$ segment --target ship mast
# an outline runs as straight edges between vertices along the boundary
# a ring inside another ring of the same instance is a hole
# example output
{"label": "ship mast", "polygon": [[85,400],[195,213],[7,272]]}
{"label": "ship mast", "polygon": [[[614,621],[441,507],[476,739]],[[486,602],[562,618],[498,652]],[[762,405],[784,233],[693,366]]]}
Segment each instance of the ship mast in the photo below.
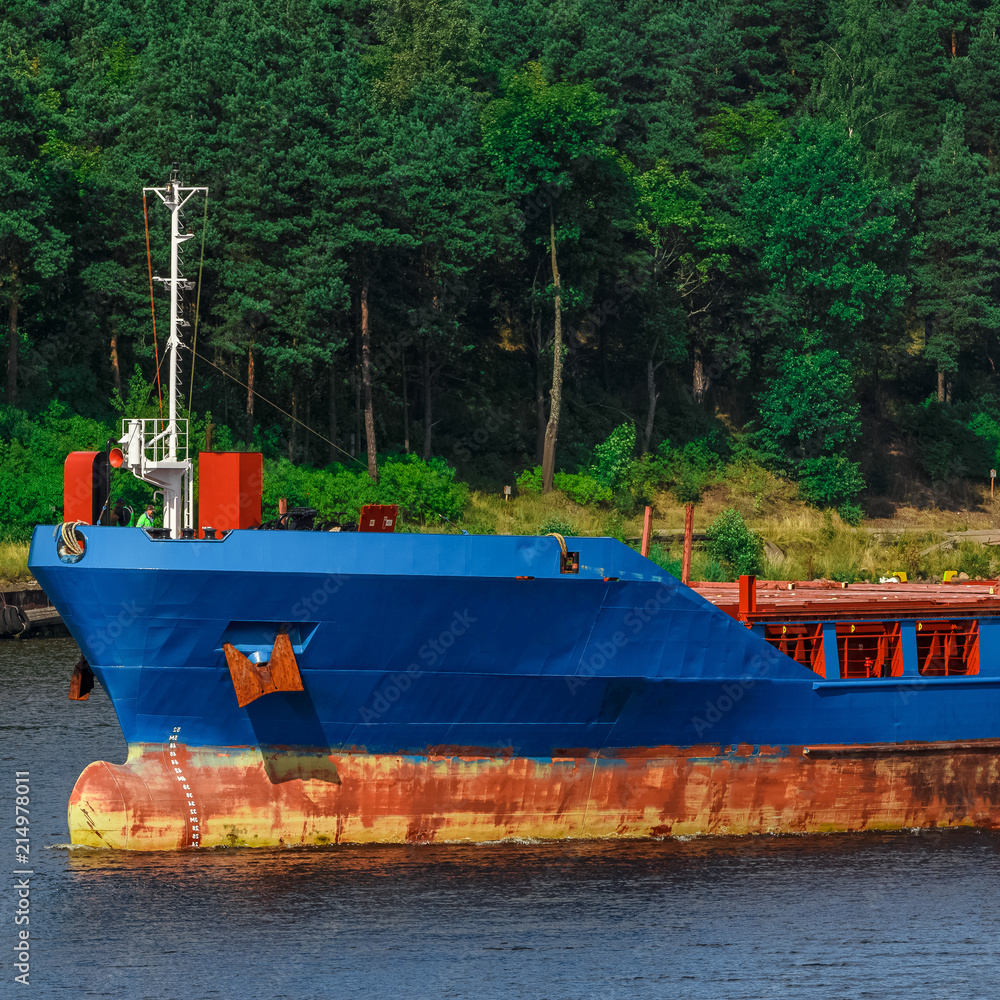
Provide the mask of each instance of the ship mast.
{"label": "ship mast", "polygon": [[207,187],[182,185],[175,162],[166,186],[143,188],[143,194],[154,193],[171,212],[170,241],[170,277],[153,279],[167,285],[169,293],[170,329],[167,350],[168,417],[166,421],[134,418],[123,421],[122,445],[127,446],[125,463],[136,476],[159,487],[163,496],[163,525],[173,538],[181,537],[182,528],[193,529],[192,463],[188,453],[188,421],[177,417],[178,398],[181,392],[178,351],[182,345],[180,330],[190,324],[183,318],[180,292],[194,286],[180,274],[180,246],[195,235],[181,230],[182,207],[197,193],[208,193]]}

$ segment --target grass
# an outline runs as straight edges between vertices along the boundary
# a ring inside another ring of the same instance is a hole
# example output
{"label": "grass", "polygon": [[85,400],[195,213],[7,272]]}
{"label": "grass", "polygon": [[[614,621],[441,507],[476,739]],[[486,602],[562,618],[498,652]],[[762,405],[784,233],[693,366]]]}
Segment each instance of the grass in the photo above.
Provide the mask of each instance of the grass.
{"label": "grass", "polygon": [[[695,533],[702,533],[724,508],[734,507],[767,542],[764,578],[779,580],[833,579],[842,582],[874,581],[901,571],[911,580],[940,580],[945,570],[965,571],[971,578],[988,578],[1000,571],[1000,550],[972,542],[936,549],[949,532],[990,528],[1000,522],[1000,499],[991,502],[987,489],[965,486],[961,497],[942,494],[939,498],[915,497],[913,505],[902,501],[883,502],[876,508],[892,517],[868,518],[857,529],[844,523],[835,512],[822,512],[799,499],[796,485],[751,462],[730,464],[718,482],[706,489],[695,509]],[[624,515],[606,508],[582,507],[558,492],[547,495],[523,494],[507,502],[497,494],[473,492],[462,520],[463,528],[475,534],[537,534],[556,529],[565,534],[637,538],[642,532],[642,512]],[[684,523],[684,507],[671,492],[661,492],[652,497],[654,529],[681,530]],[[679,537],[655,539],[650,558],[677,576],[680,572],[682,542]],[[692,554],[692,579],[714,581],[729,577],[697,541]]]}
{"label": "grass", "polygon": [[0,542],[0,586],[6,583],[13,584],[20,584],[33,582],[33,578],[28,569],[27,565],[29,542]]}
{"label": "grass", "polygon": [[612,510],[578,505],[563,494],[556,492],[547,495],[525,494],[508,501],[499,495],[473,491],[461,522],[463,527],[472,534],[529,535],[544,533],[540,529],[557,530],[560,526],[567,529],[559,533],[572,535],[591,536],[605,535],[621,538],[639,535],[642,529],[642,513],[624,516]]}

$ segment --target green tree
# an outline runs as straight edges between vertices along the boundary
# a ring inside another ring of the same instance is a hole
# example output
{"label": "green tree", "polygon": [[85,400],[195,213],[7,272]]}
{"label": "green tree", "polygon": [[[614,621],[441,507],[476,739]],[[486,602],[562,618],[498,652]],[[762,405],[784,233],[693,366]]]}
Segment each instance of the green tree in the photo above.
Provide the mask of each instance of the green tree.
{"label": "green tree", "polygon": [[849,0],[835,10],[836,37],[827,49],[825,72],[822,79],[819,106],[827,117],[845,126],[849,137],[858,139],[862,148],[889,173],[894,166],[887,139],[900,112],[893,102],[893,71],[885,41],[888,13],[885,7],[874,0]]}
{"label": "green tree", "polygon": [[756,444],[772,464],[796,477],[807,499],[818,504],[837,504],[849,501],[864,487],[859,464],[849,456],[860,435],[859,408],[854,398],[850,364],[835,351],[827,349],[804,354],[788,350],[777,356],[774,375],[758,398],[759,426],[754,436]]}
{"label": "green tree", "polygon": [[927,162],[918,179],[917,215],[925,239],[914,267],[918,309],[925,325],[926,357],[936,366],[938,401],[947,400],[947,382],[957,374],[960,352],[972,346],[987,332],[1000,331],[1000,313],[993,295],[1000,258],[997,191],[988,179],[985,161],[965,146],[962,112],[949,113],[937,155]]}
{"label": "green tree", "polygon": [[399,223],[414,242],[402,257],[400,299],[410,294],[409,326],[420,348],[423,403],[424,461],[431,458],[435,370],[473,346],[461,323],[476,287],[472,273],[493,257],[504,241],[501,237],[503,196],[482,154],[478,107],[468,89],[427,81],[414,90],[411,106],[397,119],[390,154],[399,167]]}
{"label": "green tree", "polygon": [[[557,233],[568,238],[576,232],[580,221],[572,218],[574,183],[593,161],[612,157],[607,142],[610,137],[611,118],[605,99],[590,86],[548,82],[539,63],[532,63],[514,75],[502,96],[492,101],[484,111],[484,146],[499,174],[512,193],[547,203],[554,317],[553,368],[549,419],[546,429],[542,467],[545,493],[553,489],[556,439],[558,435],[562,398],[563,340],[562,329],[562,283],[558,264]],[[557,231],[557,214],[566,217]]]}
{"label": "green tree", "polygon": [[966,130],[970,145],[978,154],[987,156],[990,174],[997,174],[1000,161],[1000,11],[994,9],[972,38],[967,58],[960,61],[956,68],[957,91],[966,108]]}
{"label": "green tree", "polygon": [[6,400],[11,406],[18,403],[18,358],[22,333],[18,324],[24,297],[48,279],[52,279],[66,267],[71,257],[70,241],[56,221],[67,194],[62,185],[66,167],[54,153],[59,149],[48,134],[58,126],[57,113],[62,101],[59,93],[50,88],[39,91],[36,66],[24,52],[0,54],[0,289],[7,302],[8,334]]}
{"label": "green tree", "polygon": [[[685,172],[678,175],[668,163],[661,162],[635,179],[638,207],[638,231],[649,240],[652,248],[652,281],[668,281],[687,318],[688,336],[693,363],[692,394],[696,403],[703,403],[708,387],[706,356],[711,349],[710,328],[703,321],[713,298],[716,284],[725,277],[740,239],[735,223],[723,213],[715,213],[706,207],[704,194]],[[732,360],[742,347],[731,337],[727,337],[727,352]]]}
{"label": "green tree", "polygon": [[767,312],[767,323],[796,336],[807,349],[820,346],[858,349],[857,336],[881,325],[902,306],[908,285],[903,269],[904,232],[896,220],[905,198],[886,185],[867,177],[861,168],[857,141],[848,137],[841,124],[806,119],[777,144],[766,146],[759,159],[759,177],[747,186],[743,207],[752,226],[761,265],[772,284],[762,303]]}

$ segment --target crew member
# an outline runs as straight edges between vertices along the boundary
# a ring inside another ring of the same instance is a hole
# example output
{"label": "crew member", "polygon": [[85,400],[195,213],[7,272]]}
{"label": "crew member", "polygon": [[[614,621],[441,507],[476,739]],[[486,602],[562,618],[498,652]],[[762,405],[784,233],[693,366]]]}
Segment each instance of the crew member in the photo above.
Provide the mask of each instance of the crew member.
{"label": "crew member", "polygon": [[125,506],[121,500],[117,500],[112,510],[110,518],[110,522],[112,526],[130,526],[132,521],[132,511],[130,507]]}
{"label": "crew member", "polygon": [[137,526],[141,528],[151,528],[154,526],[153,522],[154,506],[151,504],[147,504],[145,511],[138,519]]}

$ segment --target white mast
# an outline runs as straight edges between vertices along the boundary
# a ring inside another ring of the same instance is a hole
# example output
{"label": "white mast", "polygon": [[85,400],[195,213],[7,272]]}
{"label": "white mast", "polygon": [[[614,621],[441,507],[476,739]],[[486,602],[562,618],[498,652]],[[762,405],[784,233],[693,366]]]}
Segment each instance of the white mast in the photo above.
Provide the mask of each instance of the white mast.
{"label": "white mast", "polygon": [[190,325],[182,316],[180,291],[193,286],[180,275],[179,246],[193,237],[193,233],[181,233],[181,209],[196,193],[208,193],[207,187],[183,187],[178,177],[178,166],[174,163],[169,182],[162,188],[144,188],[143,193],[155,193],[171,213],[170,277],[153,279],[168,284],[170,306],[170,331],[167,345],[168,361],[167,385],[168,393],[168,417],[167,421],[134,419],[123,421],[122,444],[127,446],[125,461],[128,467],[136,476],[161,488],[164,502],[163,525],[173,538],[181,537],[182,528],[193,528],[193,500],[191,488],[192,463],[188,455],[188,421],[177,419],[177,400],[181,393],[178,352],[181,345],[179,329]]}

